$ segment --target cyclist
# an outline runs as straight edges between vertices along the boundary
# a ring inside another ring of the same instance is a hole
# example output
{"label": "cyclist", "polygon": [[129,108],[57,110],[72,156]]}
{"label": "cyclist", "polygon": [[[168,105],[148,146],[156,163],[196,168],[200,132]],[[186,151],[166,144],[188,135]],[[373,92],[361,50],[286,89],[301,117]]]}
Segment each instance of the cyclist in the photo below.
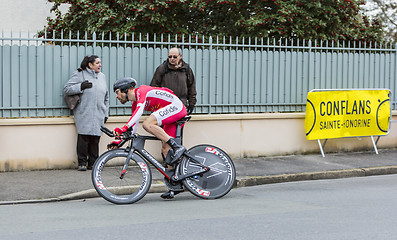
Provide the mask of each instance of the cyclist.
{"label": "cyclist", "polygon": [[[168,88],[161,88],[142,85],[136,88],[137,81],[134,78],[126,77],[118,80],[114,83],[113,88],[117,99],[123,104],[128,101],[132,101],[132,115],[126,125],[120,128],[114,128],[114,135],[120,135],[131,127],[132,129],[132,134],[136,132],[140,117],[143,115],[144,110],[152,112],[142,125],[144,129],[162,141],[162,152],[166,158],[167,163],[177,161],[186,149],[175,141],[176,129],[177,126],[176,121],[186,116],[187,112],[185,107],[181,100]],[[177,194],[183,191],[182,184],[179,184],[161,195],[162,198],[172,198]],[[168,164],[169,169],[173,168]]]}

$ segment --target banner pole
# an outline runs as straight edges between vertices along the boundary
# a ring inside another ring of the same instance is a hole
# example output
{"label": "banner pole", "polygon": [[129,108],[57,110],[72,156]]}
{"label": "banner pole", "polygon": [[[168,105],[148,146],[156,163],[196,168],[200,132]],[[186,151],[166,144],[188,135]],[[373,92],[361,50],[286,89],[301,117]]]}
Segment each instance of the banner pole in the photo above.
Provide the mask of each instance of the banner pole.
{"label": "banner pole", "polygon": [[373,137],[372,135],[371,138],[376,154],[378,154],[378,152],[376,144]]}
{"label": "banner pole", "polygon": [[318,143],[322,156],[322,157],[326,157],[325,156],[322,145],[320,139],[317,139]]}

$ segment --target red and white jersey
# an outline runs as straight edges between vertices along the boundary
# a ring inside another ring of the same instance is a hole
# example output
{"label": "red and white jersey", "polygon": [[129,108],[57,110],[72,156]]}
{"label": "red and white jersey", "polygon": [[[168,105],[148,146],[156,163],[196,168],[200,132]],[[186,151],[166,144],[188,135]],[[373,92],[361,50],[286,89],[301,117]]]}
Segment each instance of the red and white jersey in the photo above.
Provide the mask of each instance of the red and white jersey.
{"label": "red and white jersey", "polygon": [[[127,124],[128,126],[133,128],[133,132],[136,132],[137,127],[140,118],[143,114],[144,110],[152,112],[156,112],[156,117],[158,121],[159,125],[162,125],[162,121],[167,118],[174,119],[179,112],[183,109],[185,109],[182,102],[180,100],[170,89],[166,88],[153,87],[145,85],[141,85],[139,88],[134,89],[136,98],[132,105],[132,115]],[[177,119],[172,121],[176,121],[182,118],[178,115]],[[163,108],[167,106],[170,107]],[[186,115],[186,112],[183,114]]]}

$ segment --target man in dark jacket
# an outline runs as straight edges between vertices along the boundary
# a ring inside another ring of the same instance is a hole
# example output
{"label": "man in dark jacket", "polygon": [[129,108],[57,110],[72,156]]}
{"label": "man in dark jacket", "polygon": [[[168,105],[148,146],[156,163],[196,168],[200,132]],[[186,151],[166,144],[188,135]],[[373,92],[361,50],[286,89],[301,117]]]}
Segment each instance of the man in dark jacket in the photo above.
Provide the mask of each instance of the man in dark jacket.
{"label": "man in dark jacket", "polygon": [[193,110],[196,103],[196,97],[197,93],[196,90],[195,79],[192,71],[188,64],[182,60],[182,54],[179,48],[170,48],[168,55],[168,59],[158,66],[155,72],[150,85],[156,87],[165,87],[171,89],[181,100],[187,108],[187,114],[191,114]]}

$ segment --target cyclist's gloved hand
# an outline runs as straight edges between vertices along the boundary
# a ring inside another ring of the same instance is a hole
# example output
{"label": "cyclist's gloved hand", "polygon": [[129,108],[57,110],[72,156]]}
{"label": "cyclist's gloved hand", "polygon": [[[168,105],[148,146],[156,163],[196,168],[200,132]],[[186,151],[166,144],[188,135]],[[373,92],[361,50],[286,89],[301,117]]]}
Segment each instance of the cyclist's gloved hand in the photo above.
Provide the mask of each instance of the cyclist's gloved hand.
{"label": "cyclist's gloved hand", "polygon": [[120,144],[121,140],[117,141],[112,141],[111,143],[107,145],[107,149],[109,150],[114,149],[116,149],[119,144]]}
{"label": "cyclist's gloved hand", "polygon": [[190,115],[193,111],[195,107],[196,106],[190,105],[187,107],[187,115]]}
{"label": "cyclist's gloved hand", "polygon": [[120,135],[128,130],[129,127],[126,125],[125,124],[122,128],[118,128],[118,127],[114,129],[114,132],[117,134],[115,135]]}
{"label": "cyclist's gloved hand", "polygon": [[106,123],[108,119],[108,117],[105,117],[104,119],[104,123]]}
{"label": "cyclist's gloved hand", "polygon": [[92,83],[87,80],[85,80],[85,81],[81,83],[81,91],[85,90],[83,89],[91,88],[92,87]]}

